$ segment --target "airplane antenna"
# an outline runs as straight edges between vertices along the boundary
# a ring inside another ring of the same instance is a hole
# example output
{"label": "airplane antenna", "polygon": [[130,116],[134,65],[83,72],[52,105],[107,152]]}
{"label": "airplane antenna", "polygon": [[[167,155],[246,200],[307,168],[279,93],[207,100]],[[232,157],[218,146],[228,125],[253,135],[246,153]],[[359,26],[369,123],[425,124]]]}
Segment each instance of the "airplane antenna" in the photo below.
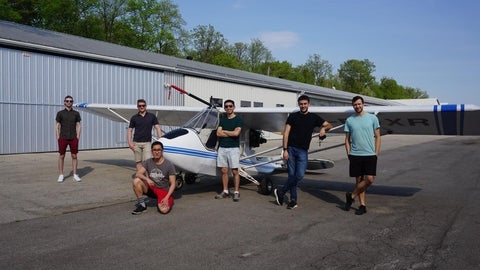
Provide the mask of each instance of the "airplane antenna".
{"label": "airplane antenna", "polygon": [[174,85],[169,84],[165,84],[165,87],[173,88],[183,94],[185,94],[191,97],[200,102],[205,104],[210,107],[212,107],[212,105],[208,102],[194,95],[179,87]]}

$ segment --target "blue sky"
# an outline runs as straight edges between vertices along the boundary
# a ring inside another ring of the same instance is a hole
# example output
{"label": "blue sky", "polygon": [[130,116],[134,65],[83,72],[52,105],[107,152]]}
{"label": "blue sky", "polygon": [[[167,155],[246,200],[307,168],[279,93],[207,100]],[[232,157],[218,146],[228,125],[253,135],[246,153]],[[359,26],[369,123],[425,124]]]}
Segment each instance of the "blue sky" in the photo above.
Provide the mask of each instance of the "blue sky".
{"label": "blue sky", "polygon": [[374,63],[377,69],[374,75],[378,81],[383,77],[393,78],[402,86],[418,88],[445,103],[464,103],[480,105],[480,1],[472,0],[318,0],[210,0],[206,1],[172,0],[178,7],[183,18],[187,23],[186,28],[190,30],[199,25],[211,25],[227,39],[229,43],[242,42],[249,43],[253,38],[258,38],[269,48],[276,60],[290,62],[295,66],[305,63],[310,55],[318,54],[332,65],[335,73],[343,62],[350,59],[367,59]]}

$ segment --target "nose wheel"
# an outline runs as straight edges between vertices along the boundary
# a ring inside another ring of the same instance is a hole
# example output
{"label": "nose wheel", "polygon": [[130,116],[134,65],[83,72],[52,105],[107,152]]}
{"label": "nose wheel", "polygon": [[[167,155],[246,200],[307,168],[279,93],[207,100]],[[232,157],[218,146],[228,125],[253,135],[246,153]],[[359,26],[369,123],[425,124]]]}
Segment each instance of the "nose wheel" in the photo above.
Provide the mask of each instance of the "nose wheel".
{"label": "nose wheel", "polygon": [[185,173],[184,179],[185,177],[185,182],[188,184],[194,184],[196,180],[197,176],[197,174],[193,173]]}
{"label": "nose wheel", "polygon": [[273,189],[273,181],[267,176],[263,176],[261,180],[260,179],[260,184],[258,187],[258,192],[261,194],[265,195],[269,195],[272,193]]}

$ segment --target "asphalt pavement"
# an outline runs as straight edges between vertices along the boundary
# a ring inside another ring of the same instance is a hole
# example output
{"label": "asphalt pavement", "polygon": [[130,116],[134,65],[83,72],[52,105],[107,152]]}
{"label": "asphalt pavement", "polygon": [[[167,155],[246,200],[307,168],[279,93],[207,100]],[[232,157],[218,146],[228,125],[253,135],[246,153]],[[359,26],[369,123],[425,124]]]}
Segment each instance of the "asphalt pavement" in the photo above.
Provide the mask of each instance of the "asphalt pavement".
{"label": "asphalt pavement", "polygon": [[[0,155],[0,269],[273,269],[480,269],[480,207],[478,203],[480,183],[480,137],[420,136],[387,135],[383,137],[376,181],[367,192],[367,214],[360,216],[354,214],[359,202],[354,202],[352,211],[344,211],[345,192],[353,190],[354,180],[348,176],[348,161],[342,147],[314,154],[313,157],[332,158],[336,167],[324,171],[308,173],[299,185],[299,207],[292,210],[274,204],[274,197],[259,194],[254,184],[242,181],[240,203],[227,199],[215,200],[214,195],[221,189],[220,180],[212,177],[199,177],[195,183],[175,192],[175,204],[170,215],[160,215],[153,206],[145,213],[137,216],[131,215],[136,200],[130,185],[136,169],[130,149],[79,151],[79,173],[83,182],[75,183],[70,173],[71,162],[67,152],[65,164],[66,180],[57,184],[57,153],[45,153],[10,155]],[[287,178],[285,172],[271,175],[274,185],[281,186]],[[329,137],[320,147],[328,147],[342,141],[343,137]],[[319,147],[315,138],[311,148]]]}

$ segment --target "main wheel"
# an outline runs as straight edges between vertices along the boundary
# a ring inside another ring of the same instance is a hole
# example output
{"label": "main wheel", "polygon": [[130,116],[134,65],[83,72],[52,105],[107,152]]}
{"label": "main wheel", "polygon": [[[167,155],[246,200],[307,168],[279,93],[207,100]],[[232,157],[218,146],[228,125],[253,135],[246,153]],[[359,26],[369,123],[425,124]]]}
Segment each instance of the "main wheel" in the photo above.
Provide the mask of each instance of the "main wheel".
{"label": "main wheel", "polygon": [[273,189],[273,181],[267,176],[263,176],[263,177],[260,182],[260,184],[258,188],[258,192],[261,194],[265,195],[269,195],[272,193]]}
{"label": "main wheel", "polygon": [[188,184],[194,184],[197,176],[197,174],[191,173],[185,173],[185,182]]}
{"label": "main wheel", "polygon": [[176,185],[175,190],[179,190],[183,188],[184,184],[184,180],[181,174],[177,174],[176,177]]}

